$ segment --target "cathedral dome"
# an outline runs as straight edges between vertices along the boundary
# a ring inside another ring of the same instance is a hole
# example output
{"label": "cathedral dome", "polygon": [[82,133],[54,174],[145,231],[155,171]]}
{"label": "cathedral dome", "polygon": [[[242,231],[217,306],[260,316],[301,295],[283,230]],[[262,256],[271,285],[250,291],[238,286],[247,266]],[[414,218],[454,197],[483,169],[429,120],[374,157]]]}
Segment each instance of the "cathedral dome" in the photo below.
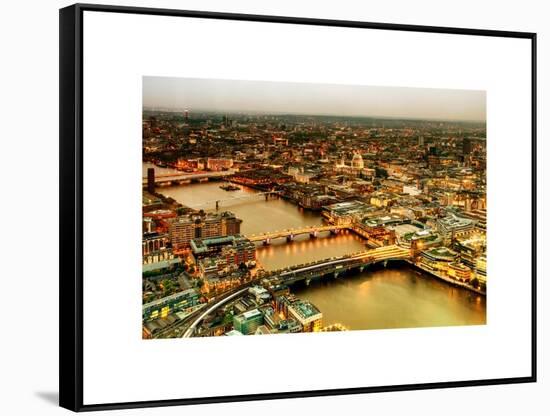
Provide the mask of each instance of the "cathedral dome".
{"label": "cathedral dome", "polygon": [[357,153],[354,153],[351,163],[352,168],[355,169],[363,169],[364,167],[364,162],[362,157],[360,153],[359,152],[355,152]]}

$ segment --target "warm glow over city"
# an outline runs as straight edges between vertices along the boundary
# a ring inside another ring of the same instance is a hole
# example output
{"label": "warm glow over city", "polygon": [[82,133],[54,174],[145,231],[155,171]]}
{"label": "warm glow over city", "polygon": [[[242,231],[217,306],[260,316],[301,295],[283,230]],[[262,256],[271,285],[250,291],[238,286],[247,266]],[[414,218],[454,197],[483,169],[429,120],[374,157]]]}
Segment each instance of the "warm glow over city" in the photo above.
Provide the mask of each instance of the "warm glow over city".
{"label": "warm glow over city", "polygon": [[[330,105],[301,99],[284,111],[284,98],[290,87],[285,83],[269,107],[274,83],[254,83],[254,89],[242,81],[238,104],[228,99],[228,91],[236,91],[230,81],[216,82],[217,89],[227,85],[227,91],[215,92],[203,79],[200,99],[185,88],[198,80],[168,79],[174,86],[180,108],[151,104],[152,97],[160,101],[163,95],[154,91],[162,82],[144,77],[143,141],[142,308],[143,338],[165,338],[275,334],[485,324],[487,280],[486,248],[486,127],[484,119],[485,93],[477,91],[418,90],[418,99],[427,117],[369,114],[370,104],[386,93],[395,98],[397,108],[401,108],[399,89],[321,87],[333,100],[356,99],[365,106],[354,106],[348,115],[339,110],[327,115]],[[435,107],[458,108],[469,102],[478,117],[475,121],[463,120],[466,109],[454,120],[429,118],[431,98]],[[413,88],[403,92],[409,102],[416,96]],[[315,86],[308,85],[302,92],[314,91]],[[256,104],[258,111],[245,110]],[[220,108],[233,102],[234,108]],[[300,83],[291,86],[300,91]]]}

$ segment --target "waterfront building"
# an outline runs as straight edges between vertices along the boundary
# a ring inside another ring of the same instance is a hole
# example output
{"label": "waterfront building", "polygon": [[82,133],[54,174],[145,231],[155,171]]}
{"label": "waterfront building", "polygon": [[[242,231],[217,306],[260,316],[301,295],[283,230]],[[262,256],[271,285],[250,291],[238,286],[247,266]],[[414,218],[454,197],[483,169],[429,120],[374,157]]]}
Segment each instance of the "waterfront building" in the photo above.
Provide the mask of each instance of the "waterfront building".
{"label": "waterfront building", "polygon": [[264,318],[265,326],[273,333],[297,333],[302,332],[302,326],[299,322],[292,318],[288,318],[282,319],[270,306],[264,310]]}
{"label": "waterfront building", "polygon": [[217,237],[231,235],[239,233],[242,220],[238,219],[235,215],[229,212],[221,212],[223,213],[191,214],[180,216],[171,220],[169,227],[169,236],[173,249],[179,249],[188,248],[192,239]]}
{"label": "waterfront building", "polygon": [[367,240],[367,245],[371,248],[386,246],[395,244],[396,240],[396,235],[395,230],[382,226],[376,226],[366,225],[363,221],[355,221],[353,225],[353,230]]}
{"label": "waterfront building", "polygon": [[[203,162],[199,159],[191,159],[179,158],[176,163],[176,168],[182,170],[187,171],[191,171],[191,172],[204,169],[204,162]],[[191,143],[191,138],[190,141]]]}
{"label": "waterfront building", "polygon": [[457,262],[453,262],[448,265],[447,272],[449,276],[461,281],[466,282],[470,281],[471,275],[471,269],[463,264]]}
{"label": "waterfront building", "polygon": [[233,165],[233,159],[227,158],[208,158],[207,161],[207,168],[210,170],[214,171],[218,171],[230,169]]}
{"label": "waterfront building", "polygon": [[452,250],[446,247],[439,247],[437,248],[431,248],[427,250],[422,251],[419,258],[421,267],[433,272],[439,272],[444,274],[448,274],[449,264],[458,261],[458,254]]}
{"label": "waterfront building", "polygon": [[264,318],[262,313],[257,309],[253,309],[253,310],[245,312],[239,315],[233,316],[233,323],[234,329],[240,332],[245,335],[253,334],[259,326],[263,324]]}
{"label": "waterfront building", "polygon": [[473,234],[469,238],[457,240],[454,245],[455,250],[460,254],[460,261],[469,267],[474,271],[477,267],[477,262],[479,258],[485,254],[486,248],[486,237],[485,233],[478,232]]}
{"label": "waterfront building", "polygon": [[297,300],[288,305],[288,316],[295,319],[302,327],[302,332],[319,332],[322,328],[322,313],[310,302],[301,300]]}
{"label": "waterfront building", "polygon": [[421,254],[421,256],[431,262],[452,262],[456,260],[458,256],[456,252],[446,247],[441,247],[437,248],[432,248],[428,250],[424,250]]}
{"label": "waterfront building", "polygon": [[479,282],[482,287],[486,286],[487,275],[486,277],[487,271],[487,263],[486,256],[484,255],[482,256],[481,256],[477,259],[476,264],[475,275]]}
{"label": "waterfront building", "polygon": [[248,291],[254,298],[257,304],[261,304],[264,303],[270,299],[271,297],[270,293],[266,289],[261,286],[251,286]]}
{"label": "waterfront building", "polygon": [[155,169],[151,167],[147,169],[147,190],[150,194],[155,192]]}
{"label": "waterfront building", "polygon": [[193,256],[196,260],[215,257],[224,260],[224,265],[230,266],[233,265],[238,266],[242,263],[248,266],[254,266],[256,259],[256,246],[247,238],[239,234],[220,237],[216,237],[191,240],[190,245]]}
{"label": "waterfront building", "polygon": [[294,319],[290,319],[280,320],[278,324],[277,332],[281,333],[297,333],[302,331],[302,327],[299,322],[298,322]]}
{"label": "waterfront building", "polygon": [[163,204],[160,198],[159,198],[153,194],[148,192],[144,190],[142,196],[142,208],[143,212],[147,212],[153,210],[161,208]]}

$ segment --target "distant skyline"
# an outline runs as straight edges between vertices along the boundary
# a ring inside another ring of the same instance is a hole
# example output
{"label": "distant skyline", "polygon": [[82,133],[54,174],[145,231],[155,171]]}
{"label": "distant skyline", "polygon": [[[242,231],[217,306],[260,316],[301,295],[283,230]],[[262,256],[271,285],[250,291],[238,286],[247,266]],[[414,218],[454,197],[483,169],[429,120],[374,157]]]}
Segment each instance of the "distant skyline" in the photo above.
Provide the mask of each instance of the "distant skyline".
{"label": "distant skyline", "polygon": [[197,111],[256,113],[268,113],[347,116],[359,117],[404,118],[486,122],[486,91],[468,90],[438,89],[302,83],[186,78],[160,77],[143,76],[143,108],[150,108]]}

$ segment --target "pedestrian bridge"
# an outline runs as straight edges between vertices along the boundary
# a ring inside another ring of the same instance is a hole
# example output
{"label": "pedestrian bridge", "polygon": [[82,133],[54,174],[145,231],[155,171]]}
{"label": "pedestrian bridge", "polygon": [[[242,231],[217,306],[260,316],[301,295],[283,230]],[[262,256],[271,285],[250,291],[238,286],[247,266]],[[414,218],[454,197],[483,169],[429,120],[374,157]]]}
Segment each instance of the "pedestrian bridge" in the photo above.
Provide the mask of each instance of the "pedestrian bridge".
{"label": "pedestrian bridge", "polygon": [[280,230],[258,234],[250,235],[245,236],[252,242],[263,242],[266,246],[273,240],[281,238],[285,238],[289,241],[292,241],[296,236],[301,235],[308,234],[312,237],[317,237],[319,233],[328,231],[334,234],[338,233],[340,230],[349,228],[349,226],[337,225],[320,225],[316,226],[310,226],[293,229]]}

